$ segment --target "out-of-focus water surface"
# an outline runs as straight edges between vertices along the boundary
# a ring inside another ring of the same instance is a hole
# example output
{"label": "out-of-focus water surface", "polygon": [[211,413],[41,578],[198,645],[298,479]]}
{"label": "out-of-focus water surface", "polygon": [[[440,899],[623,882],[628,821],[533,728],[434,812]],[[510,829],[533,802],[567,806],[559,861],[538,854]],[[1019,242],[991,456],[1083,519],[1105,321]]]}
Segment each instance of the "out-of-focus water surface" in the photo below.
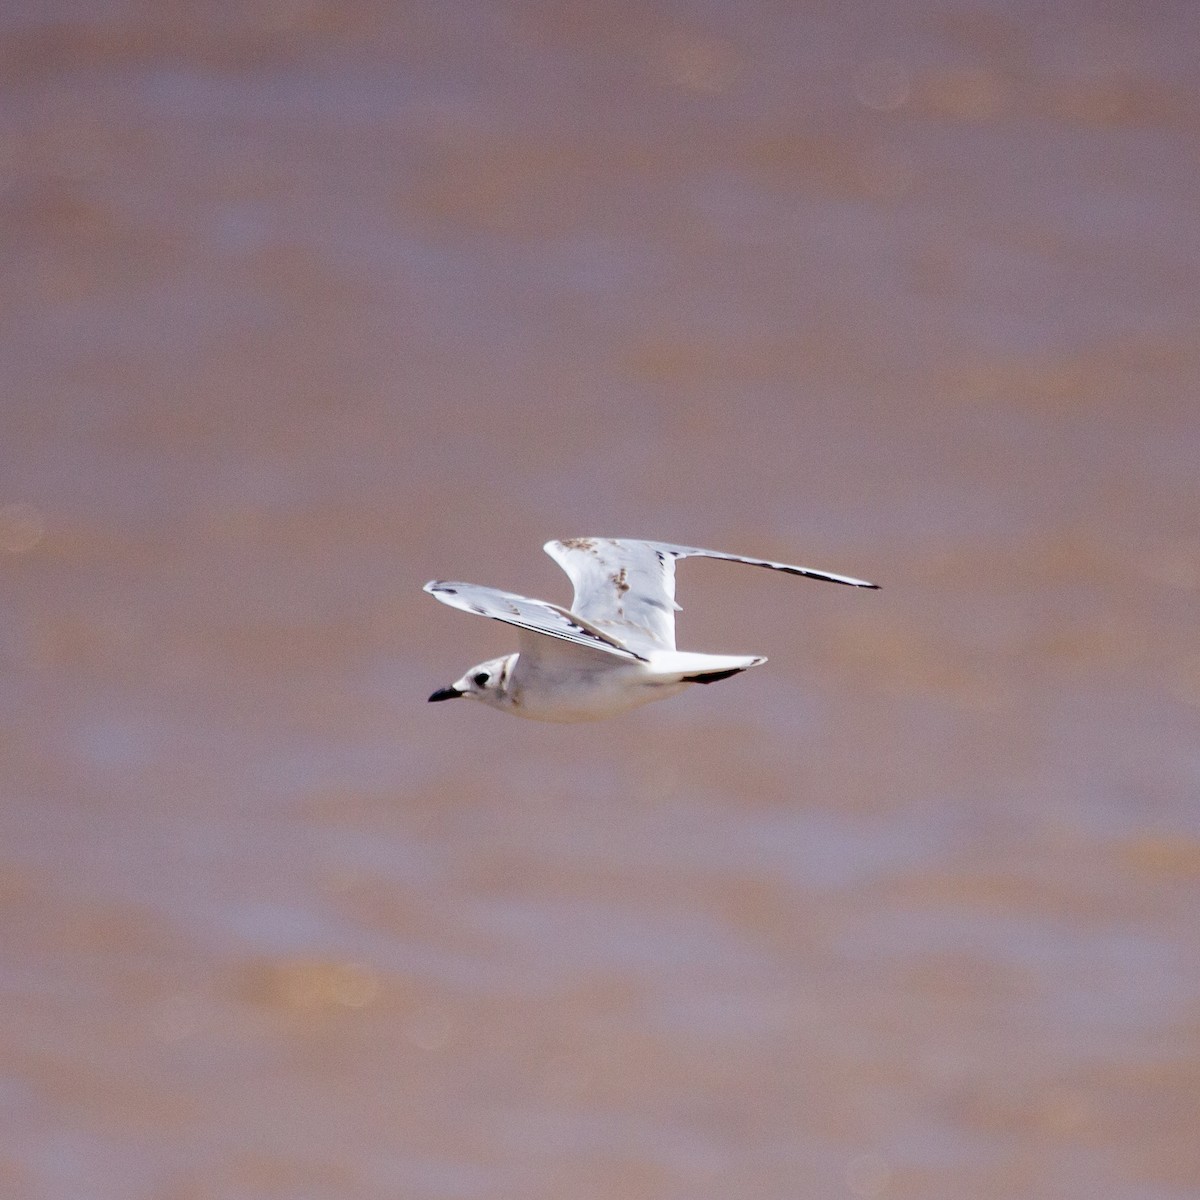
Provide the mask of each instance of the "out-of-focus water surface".
{"label": "out-of-focus water surface", "polygon": [[[824,1197],[1175,1200],[1200,1195],[1200,223],[1200,7],[1163,2],[589,3],[520,0],[94,4],[11,2],[0,19],[0,589],[0,1193],[15,1200],[637,1200]],[[418,589],[431,575],[466,578],[565,601],[570,587],[538,547],[552,535],[653,535],[879,578],[870,594],[699,561],[680,568],[685,646],[771,655],[763,670],[602,726],[546,727],[424,697],[475,661],[513,647],[506,629],[441,609]]]}

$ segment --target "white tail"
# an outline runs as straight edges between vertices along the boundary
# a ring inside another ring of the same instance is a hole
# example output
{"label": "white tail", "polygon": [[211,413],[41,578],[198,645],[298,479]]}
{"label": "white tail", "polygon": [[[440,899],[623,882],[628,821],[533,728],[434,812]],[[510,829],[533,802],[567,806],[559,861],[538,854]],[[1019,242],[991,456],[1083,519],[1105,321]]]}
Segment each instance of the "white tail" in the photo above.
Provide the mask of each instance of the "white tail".
{"label": "white tail", "polygon": [[717,655],[687,652],[665,652],[653,655],[648,666],[655,676],[664,680],[677,680],[683,682],[709,683],[724,679],[767,661],[764,656]]}

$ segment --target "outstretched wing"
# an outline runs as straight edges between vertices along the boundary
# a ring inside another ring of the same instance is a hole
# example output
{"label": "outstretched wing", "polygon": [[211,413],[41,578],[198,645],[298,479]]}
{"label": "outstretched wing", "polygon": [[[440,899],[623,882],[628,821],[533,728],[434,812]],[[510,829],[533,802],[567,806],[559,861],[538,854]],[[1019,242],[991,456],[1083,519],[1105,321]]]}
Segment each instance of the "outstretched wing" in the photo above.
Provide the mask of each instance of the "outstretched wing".
{"label": "outstretched wing", "polygon": [[574,587],[572,611],[624,645],[646,653],[675,648],[674,611],[679,607],[674,600],[674,558],[650,542],[625,539],[591,538],[572,538],[547,543],[543,549],[565,570]]}
{"label": "outstretched wing", "polygon": [[571,613],[627,647],[644,652],[675,648],[674,612],[680,608],[675,601],[675,560],[696,556],[747,564],[857,587],[876,588],[874,583],[809,568],[704,549],[636,539],[573,538],[547,543],[544,549],[567,573],[575,589]]}
{"label": "outstretched wing", "polygon": [[[641,654],[617,642],[586,619],[547,602],[529,598],[484,586],[452,581],[430,581],[423,589],[443,603],[458,609],[504,622],[526,632],[543,635],[577,647],[630,661],[644,660]],[[529,643],[522,639],[523,653]]]}
{"label": "outstretched wing", "polygon": [[711,550],[658,543],[648,543],[657,549],[678,559],[690,557],[704,557],[762,567],[804,577],[837,583],[849,586],[878,590],[879,585],[859,579],[802,566],[791,565],[773,561],[735,555]]}

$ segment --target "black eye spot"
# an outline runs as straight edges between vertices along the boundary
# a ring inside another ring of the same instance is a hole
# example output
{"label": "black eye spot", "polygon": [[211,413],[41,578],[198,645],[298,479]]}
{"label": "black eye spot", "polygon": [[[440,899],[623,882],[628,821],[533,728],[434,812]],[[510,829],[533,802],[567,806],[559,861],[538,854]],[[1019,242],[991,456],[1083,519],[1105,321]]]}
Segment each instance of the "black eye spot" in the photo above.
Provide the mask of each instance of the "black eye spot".
{"label": "black eye spot", "polygon": [[489,679],[489,672],[479,672],[473,676],[473,681],[477,686],[482,687],[486,685]]}

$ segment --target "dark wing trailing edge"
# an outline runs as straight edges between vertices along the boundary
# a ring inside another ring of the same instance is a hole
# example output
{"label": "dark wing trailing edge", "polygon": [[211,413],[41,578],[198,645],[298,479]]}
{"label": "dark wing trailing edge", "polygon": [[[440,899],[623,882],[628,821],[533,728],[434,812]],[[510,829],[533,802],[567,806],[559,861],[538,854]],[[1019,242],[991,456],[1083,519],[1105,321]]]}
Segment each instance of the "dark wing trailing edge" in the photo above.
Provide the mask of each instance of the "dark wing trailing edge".
{"label": "dark wing trailing edge", "polygon": [[807,567],[736,555],[705,549],[672,545],[664,543],[646,543],[677,559],[691,557],[705,557],[763,567],[794,575],[842,584],[854,587],[878,590],[880,585],[856,578],[832,573]]}
{"label": "dark wing trailing edge", "polygon": [[431,581],[425,585],[424,590],[446,605],[512,625],[523,630],[631,661],[645,661],[642,655],[616,641],[585,618],[550,603],[484,586],[455,581]]}

